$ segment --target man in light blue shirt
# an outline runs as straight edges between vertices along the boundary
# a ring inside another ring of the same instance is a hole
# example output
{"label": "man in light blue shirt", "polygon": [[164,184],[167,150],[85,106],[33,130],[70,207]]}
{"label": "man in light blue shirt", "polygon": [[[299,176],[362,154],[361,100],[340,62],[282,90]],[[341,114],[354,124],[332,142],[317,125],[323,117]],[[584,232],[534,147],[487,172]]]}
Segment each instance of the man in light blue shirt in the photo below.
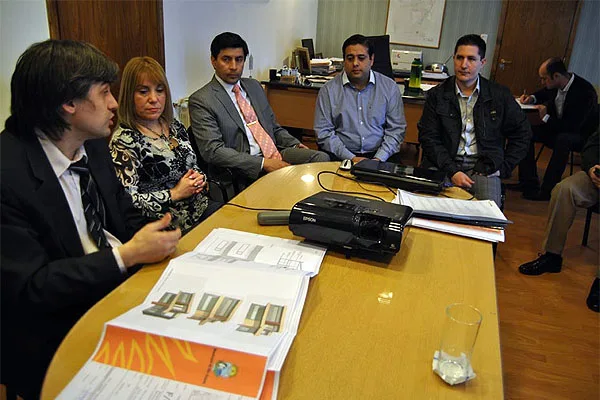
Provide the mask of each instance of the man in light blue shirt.
{"label": "man in light blue shirt", "polygon": [[[314,127],[320,148],[329,153],[332,158],[342,159],[351,159],[354,163],[366,158],[371,158],[386,161],[398,152],[405,135],[406,124],[401,94],[395,81],[371,69],[374,60],[373,45],[366,37],[357,34],[350,37],[343,43],[344,71],[326,84],[320,90],[317,101]],[[397,156],[389,161],[399,161]]]}

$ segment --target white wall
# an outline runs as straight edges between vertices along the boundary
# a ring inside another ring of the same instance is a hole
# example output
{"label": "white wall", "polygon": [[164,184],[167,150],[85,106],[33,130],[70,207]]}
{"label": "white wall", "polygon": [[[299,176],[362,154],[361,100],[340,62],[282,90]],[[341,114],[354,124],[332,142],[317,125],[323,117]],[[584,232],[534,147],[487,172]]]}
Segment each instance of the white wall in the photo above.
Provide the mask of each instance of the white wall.
{"label": "white wall", "polygon": [[0,105],[0,132],[4,126],[4,122],[10,114],[10,82],[18,57],[32,44],[49,38],[49,30],[45,0],[0,0]]}
{"label": "white wall", "polygon": [[[318,0],[193,0],[189,1],[175,0],[163,0],[164,20],[165,52],[166,71],[174,101],[187,96],[206,84],[213,77],[213,69],[210,60],[210,44],[215,35],[225,31],[231,31],[237,33],[245,39],[254,60],[253,77],[259,80],[267,80],[269,68],[281,67],[294,48],[301,45],[301,38],[315,38],[316,34]],[[247,60],[244,75],[249,76]]]}

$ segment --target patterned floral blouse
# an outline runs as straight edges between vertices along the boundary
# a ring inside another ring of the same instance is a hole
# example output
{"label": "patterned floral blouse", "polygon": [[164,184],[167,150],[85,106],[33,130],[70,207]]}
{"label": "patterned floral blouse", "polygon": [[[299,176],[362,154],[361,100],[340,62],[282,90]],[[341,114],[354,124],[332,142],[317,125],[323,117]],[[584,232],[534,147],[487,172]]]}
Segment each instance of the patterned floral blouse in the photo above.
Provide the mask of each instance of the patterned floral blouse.
{"label": "patterned floral blouse", "polygon": [[151,138],[138,131],[122,126],[113,134],[109,145],[111,154],[117,175],[125,188],[133,198],[134,207],[140,208],[144,215],[154,218],[160,218],[167,212],[171,212],[173,217],[173,225],[181,227],[182,233],[186,233],[199,223],[202,215],[208,204],[208,198],[202,193],[175,202],[171,200],[170,189],[176,186],[182,176],[190,169],[201,172],[197,165],[196,156],[191,146],[185,127],[178,121],[174,120],[170,126],[169,143],[161,138]]}

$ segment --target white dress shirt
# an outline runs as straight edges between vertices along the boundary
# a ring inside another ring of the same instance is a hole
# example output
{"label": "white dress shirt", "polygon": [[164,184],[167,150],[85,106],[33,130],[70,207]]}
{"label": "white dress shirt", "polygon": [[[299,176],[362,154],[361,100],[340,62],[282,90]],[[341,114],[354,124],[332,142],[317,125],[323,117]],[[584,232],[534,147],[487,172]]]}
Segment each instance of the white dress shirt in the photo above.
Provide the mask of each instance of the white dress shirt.
{"label": "white dress shirt", "polygon": [[568,91],[574,80],[575,74],[571,74],[571,77],[568,82],[564,89],[562,89],[558,88],[557,93],[555,100],[555,105],[557,110],[557,114],[558,118],[562,118],[564,104],[566,97]]}
{"label": "white dress shirt", "polygon": [[[215,73],[215,77],[217,80],[223,87],[231,99],[245,127],[246,136],[247,136],[250,148],[250,154],[257,156],[262,156],[262,152],[251,131],[246,123],[243,115],[240,109],[236,99],[233,90],[234,85],[225,82],[219,77]],[[253,107],[249,98],[244,90],[240,84],[240,93],[245,100]]]}
{"label": "white dress shirt", "polygon": [[[43,150],[47,157],[64,193],[70,208],[85,255],[99,251],[88,230],[82,203],[79,176],[76,172],[69,170],[71,164],[87,156],[83,145],[78,149],[73,160],[69,160],[52,141],[48,139],[44,133],[38,130],[36,131],[38,138]],[[108,242],[112,248],[113,254],[121,272],[126,273],[126,268],[118,250],[122,243],[113,235],[104,229],[104,233]]]}

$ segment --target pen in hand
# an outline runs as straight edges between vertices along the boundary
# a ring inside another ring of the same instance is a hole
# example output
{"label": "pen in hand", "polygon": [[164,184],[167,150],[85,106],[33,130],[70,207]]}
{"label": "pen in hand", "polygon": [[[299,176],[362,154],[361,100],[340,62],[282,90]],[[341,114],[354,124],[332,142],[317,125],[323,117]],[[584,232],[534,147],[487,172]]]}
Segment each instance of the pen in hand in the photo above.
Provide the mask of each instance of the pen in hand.
{"label": "pen in hand", "polygon": [[524,88],[523,93],[519,98],[519,102],[522,104],[524,104],[525,99],[527,95],[526,94],[526,88],[525,90]]}

